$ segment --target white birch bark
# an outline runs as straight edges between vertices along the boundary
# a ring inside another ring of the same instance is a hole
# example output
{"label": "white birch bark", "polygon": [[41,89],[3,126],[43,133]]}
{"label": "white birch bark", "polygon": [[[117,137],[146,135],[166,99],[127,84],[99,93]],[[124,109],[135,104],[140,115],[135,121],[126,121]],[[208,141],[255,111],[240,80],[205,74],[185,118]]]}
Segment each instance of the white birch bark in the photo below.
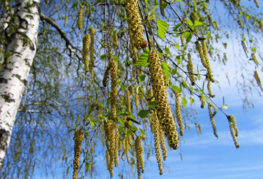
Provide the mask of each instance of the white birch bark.
{"label": "white birch bark", "polygon": [[6,152],[10,142],[12,131],[14,124],[17,112],[22,98],[23,92],[36,51],[37,43],[37,38],[39,22],[39,4],[40,0],[17,0],[17,5],[13,15],[19,18],[15,18],[15,23],[19,25],[17,30],[15,34],[9,39],[9,43],[7,49],[11,54],[8,65],[0,73],[0,170],[1,170]]}

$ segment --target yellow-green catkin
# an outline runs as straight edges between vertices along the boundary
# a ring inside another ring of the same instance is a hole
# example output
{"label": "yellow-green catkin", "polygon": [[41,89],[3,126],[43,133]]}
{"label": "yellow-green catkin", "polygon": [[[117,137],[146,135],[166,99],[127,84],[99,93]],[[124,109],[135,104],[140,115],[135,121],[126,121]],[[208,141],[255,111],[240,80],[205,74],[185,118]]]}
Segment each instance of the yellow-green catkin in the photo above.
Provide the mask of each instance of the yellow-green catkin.
{"label": "yellow-green catkin", "polygon": [[160,11],[162,16],[165,16],[165,4],[164,0],[159,0]]}
{"label": "yellow-green catkin", "polygon": [[[215,116],[217,112],[217,108],[213,105],[212,104],[208,104],[208,107],[210,120],[212,127],[214,135],[214,136],[218,138],[218,136],[215,122],[214,117]],[[211,110],[214,109],[214,112]]]}
{"label": "yellow-green catkin", "polygon": [[105,71],[103,79],[103,86],[106,87],[107,86],[108,78],[110,71],[110,65],[109,63]]}
{"label": "yellow-green catkin", "polygon": [[149,68],[151,79],[151,83],[153,88],[157,111],[159,120],[162,127],[167,137],[169,146],[174,149],[178,149],[178,142],[179,138],[176,130],[176,126],[173,118],[172,113],[169,102],[168,103],[167,90],[163,76],[163,72],[160,61],[160,58],[156,50],[152,49],[151,50],[149,56]]}
{"label": "yellow-green catkin", "polygon": [[254,64],[259,65],[260,64],[255,54],[256,53],[252,53],[252,60],[256,63]]}
{"label": "yellow-green catkin", "polygon": [[81,5],[79,11],[78,12],[78,16],[77,25],[80,30],[84,29],[83,28],[83,12],[84,6]]}
{"label": "yellow-green catkin", "polygon": [[85,68],[85,69],[88,73],[89,69],[89,46],[90,38],[90,34],[86,34],[84,38],[83,39],[83,48],[82,52]]}
{"label": "yellow-green catkin", "polygon": [[75,129],[74,140],[74,152],[73,169],[73,179],[77,179],[78,171],[80,167],[80,160],[81,148],[81,144],[84,137],[84,135],[82,131],[77,129]]}
{"label": "yellow-green catkin", "polygon": [[263,21],[262,18],[259,22],[259,27],[263,32]]}
{"label": "yellow-green catkin", "polygon": [[254,73],[254,77],[258,85],[261,89],[263,89],[262,86],[261,80],[259,76],[257,71],[255,69]]}
{"label": "yellow-green catkin", "polygon": [[164,133],[162,128],[163,127],[159,125],[159,133],[160,141],[162,152],[163,160],[165,161],[167,157],[167,151],[165,142],[165,138]]}
{"label": "yellow-green catkin", "polygon": [[185,39],[183,34],[180,34],[180,38],[182,47],[186,46],[185,45]]}
{"label": "yellow-green catkin", "polygon": [[129,89],[127,89],[125,90],[126,100],[126,104],[127,110],[130,114],[131,110],[131,104],[130,97],[130,93]]}
{"label": "yellow-green catkin", "polygon": [[114,31],[113,34],[113,43],[114,49],[118,49],[118,35],[116,31]]}
{"label": "yellow-green catkin", "polygon": [[175,91],[176,103],[176,114],[177,122],[179,126],[180,130],[180,135],[183,136],[184,134],[184,127],[182,119],[181,111],[180,98],[181,96],[180,92]]}
{"label": "yellow-green catkin", "polygon": [[211,81],[208,81],[207,85],[208,93],[210,97],[214,98],[215,96],[212,92],[211,85]]}
{"label": "yellow-green catkin", "polygon": [[94,47],[95,39],[94,41],[95,35],[95,31],[93,27],[90,27],[90,63],[89,67],[92,69],[95,65],[94,51]]}
{"label": "yellow-green catkin", "polygon": [[135,91],[135,103],[137,114],[139,111],[139,98],[137,93]]}
{"label": "yellow-green catkin", "polygon": [[188,75],[192,85],[195,85],[195,80],[194,67],[191,59],[191,55],[189,52],[188,57],[188,64],[187,65]]}
{"label": "yellow-green catkin", "polygon": [[131,41],[133,44],[137,49],[146,48],[148,44],[146,40],[144,38],[144,33],[140,15],[139,13],[138,4],[137,0],[127,0],[126,3],[126,9],[128,21],[128,28],[130,32],[130,37]]}
{"label": "yellow-green catkin", "polygon": [[200,94],[200,98],[199,96],[201,104],[201,108],[204,108],[206,104],[205,98],[203,94],[201,96]]}
{"label": "yellow-green catkin", "polygon": [[119,143],[119,131],[118,126],[116,123],[115,130],[115,144],[114,157],[115,167],[118,167],[118,157]]}
{"label": "yellow-green catkin", "polygon": [[208,56],[207,44],[205,39],[203,39],[201,40],[202,46],[203,56],[204,56],[206,63],[204,64],[206,64],[205,68],[207,69],[207,73],[206,77],[208,81],[216,82],[215,81],[213,78],[212,71],[210,66],[210,62]]}
{"label": "yellow-green catkin", "polygon": [[[156,117],[156,123],[158,124],[156,124],[158,127],[158,131],[157,129],[158,134],[161,147],[163,156],[163,160],[165,161],[167,157],[167,151],[165,142],[165,138],[163,130],[161,125],[160,124],[156,111],[154,111],[154,115],[156,115],[153,117]],[[148,97],[150,100],[153,96],[153,89],[150,89],[148,93]]]}
{"label": "yellow-green catkin", "polygon": [[154,135],[154,142],[156,158],[158,163],[159,171],[160,175],[164,174],[163,173],[163,167],[161,153],[160,142],[160,138],[159,134],[160,127],[156,111],[155,110],[150,118],[151,126],[152,131]]}
{"label": "yellow-green catkin", "polygon": [[117,89],[117,63],[113,60],[111,60],[110,63],[111,71],[110,69],[111,73],[111,102],[112,118],[113,120],[117,120],[117,92],[118,94]]}
{"label": "yellow-green catkin", "polygon": [[238,135],[238,129],[236,123],[235,117],[232,115],[228,116],[227,116],[229,124],[231,135],[232,137],[236,148],[239,148],[240,147],[238,143],[236,138]]}
{"label": "yellow-green catkin", "polygon": [[113,123],[111,121],[107,121],[105,122],[104,123],[104,127],[106,139],[106,143],[107,151],[109,156],[109,160],[107,160],[107,165],[110,175],[113,176],[113,167],[115,155],[115,146],[116,148],[115,141],[116,143],[114,129],[115,128]]}
{"label": "yellow-green catkin", "polygon": [[257,7],[258,8],[259,8],[259,4],[257,0],[254,0],[254,2]]}
{"label": "yellow-green catkin", "polygon": [[199,19],[199,17],[196,12],[193,11],[190,15],[190,18],[193,23]]}
{"label": "yellow-green catkin", "polygon": [[248,50],[245,42],[244,41],[243,39],[241,42],[241,44],[243,49],[246,55],[247,55]]}
{"label": "yellow-green catkin", "polygon": [[142,137],[140,136],[138,136],[135,141],[135,149],[136,153],[137,167],[138,178],[142,177],[141,176],[141,173],[144,173],[144,159],[143,154],[144,150],[142,144]]}

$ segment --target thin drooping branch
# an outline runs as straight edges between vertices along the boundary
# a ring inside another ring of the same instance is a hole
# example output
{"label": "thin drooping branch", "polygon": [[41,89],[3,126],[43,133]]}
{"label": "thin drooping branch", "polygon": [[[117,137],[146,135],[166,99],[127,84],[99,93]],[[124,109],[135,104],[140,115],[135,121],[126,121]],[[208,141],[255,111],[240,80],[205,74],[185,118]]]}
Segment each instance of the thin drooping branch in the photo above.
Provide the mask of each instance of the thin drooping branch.
{"label": "thin drooping branch", "polygon": [[66,35],[63,31],[57,24],[54,20],[50,18],[43,14],[40,14],[40,16],[41,20],[46,22],[48,23],[56,29],[59,33],[62,39],[65,40],[66,44],[66,46],[69,50],[71,54],[72,53],[81,61],[82,61],[82,57],[78,55],[77,51],[78,51],[80,50],[76,48],[78,47],[73,46],[69,39],[68,39]]}

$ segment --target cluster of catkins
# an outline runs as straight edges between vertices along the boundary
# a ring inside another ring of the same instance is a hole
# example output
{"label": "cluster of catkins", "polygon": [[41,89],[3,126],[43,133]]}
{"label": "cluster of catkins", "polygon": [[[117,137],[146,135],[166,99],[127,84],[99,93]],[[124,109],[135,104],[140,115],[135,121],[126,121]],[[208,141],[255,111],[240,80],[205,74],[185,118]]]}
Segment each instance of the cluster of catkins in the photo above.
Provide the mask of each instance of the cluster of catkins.
{"label": "cluster of catkins", "polygon": [[176,126],[173,117],[169,102],[168,101],[167,92],[167,88],[165,84],[165,81],[163,76],[163,72],[160,61],[160,58],[157,51],[153,49],[151,49],[149,56],[149,67],[151,79],[152,86],[153,88],[154,96],[156,103],[157,112],[160,123],[167,137],[169,146],[174,149],[178,149],[178,142],[179,138],[176,130]]}

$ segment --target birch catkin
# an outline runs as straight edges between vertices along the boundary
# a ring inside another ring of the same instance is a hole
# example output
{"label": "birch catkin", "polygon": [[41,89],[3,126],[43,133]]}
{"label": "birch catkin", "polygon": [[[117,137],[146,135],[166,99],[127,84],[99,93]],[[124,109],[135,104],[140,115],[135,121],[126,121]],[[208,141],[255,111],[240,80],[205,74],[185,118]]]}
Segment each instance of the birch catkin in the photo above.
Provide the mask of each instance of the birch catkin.
{"label": "birch catkin", "polygon": [[159,133],[160,129],[158,118],[156,113],[155,110],[150,118],[151,125],[152,131],[154,135],[154,142],[156,157],[158,164],[160,176],[161,175],[163,174],[163,168],[161,155],[160,142],[159,143],[160,139]]}
{"label": "birch catkin", "polygon": [[83,28],[83,12],[84,6],[81,5],[79,10],[78,15],[77,25],[80,30],[84,29]]}
{"label": "birch catkin", "polygon": [[87,34],[83,39],[83,48],[82,52],[85,68],[85,69],[88,73],[89,69],[89,46],[90,38],[90,34]]}
{"label": "birch catkin", "polygon": [[117,120],[117,63],[113,60],[111,61],[110,61],[111,77],[111,102],[112,118],[113,120]]}
{"label": "birch catkin", "polygon": [[90,45],[90,68],[92,69],[93,68],[95,64],[94,51],[94,45],[95,39],[94,41],[95,35],[95,31],[93,27],[90,27],[90,42],[91,40]]}
{"label": "birch catkin", "polygon": [[235,117],[232,115],[228,116],[227,116],[229,124],[231,135],[232,137],[236,148],[239,148],[240,147],[238,143],[236,138],[238,135],[238,129],[236,123]]}
{"label": "birch catkin", "polygon": [[81,144],[84,137],[84,135],[82,131],[77,129],[75,129],[74,140],[74,152],[73,169],[73,179],[77,179],[78,171],[80,167],[80,160],[81,148]]}
{"label": "birch catkin", "polygon": [[[216,114],[217,110],[215,106],[211,104],[208,104],[209,114],[210,120],[212,127],[214,135],[214,136],[218,138],[217,130],[216,127],[214,117]],[[214,111],[213,113],[212,109],[213,107]]]}
{"label": "birch catkin", "polygon": [[180,99],[181,95],[180,93],[176,91],[175,93],[176,97],[176,114],[177,120],[180,130],[180,135],[183,136],[184,134],[184,126],[182,120],[181,112]]}
{"label": "birch catkin", "polygon": [[144,38],[144,33],[140,15],[139,13],[138,4],[137,0],[127,0],[126,3],[126,9],[128,20],[128,28],[130,32],[130,38],[133,45],[138,49],[144,48],[147,47],[148,43],[147,42]]}
{"label": "birch catkin", "polygon": [[192,85],[195,85],[195,81],[194,68],[191,58],[191,54],[189,52],[188,57],[188,64],[187,65],[188,75]]}
{"label": "birch catkin", "polygon": [[179,138],[176,130],[176,126],[173,118],[172,113],[170,106],[168,102],[167,92],[167,88],[166,88],[163,76],[163,72],[160,61],[160,58],[157,52],[153,49],[151,49],[149,56],[149,67],[151,79],[151,82],[153,87],[154,95],[156,102],[156,106],[160,123],[167,137],[170,148],[177,149],[178,142]]}

